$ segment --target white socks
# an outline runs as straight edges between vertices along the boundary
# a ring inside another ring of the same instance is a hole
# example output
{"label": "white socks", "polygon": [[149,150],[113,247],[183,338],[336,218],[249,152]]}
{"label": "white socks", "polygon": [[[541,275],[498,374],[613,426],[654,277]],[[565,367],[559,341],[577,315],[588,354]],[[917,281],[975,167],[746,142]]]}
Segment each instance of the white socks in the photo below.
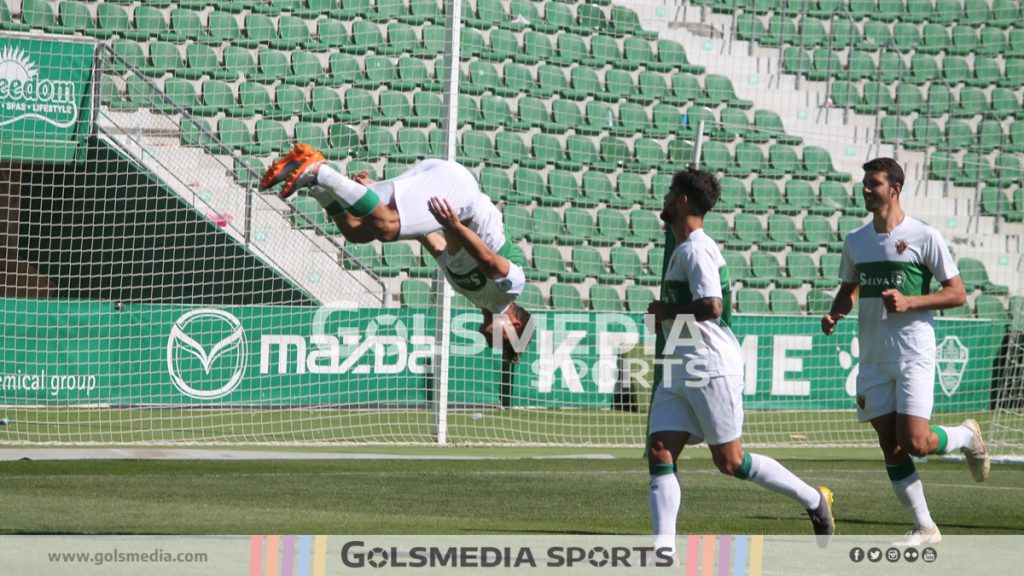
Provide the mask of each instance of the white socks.
{"label": "white socks", "polygon": [[934,425],[930,427],[937,435],[939,442],[935,454],[945,454],[961,450],[966,447],[970,447],[974,440],[974,434],[970,429],[963,425],[951,427]]}
{"label": "white socks", "polygon": [[[649,494],[653,531],[656,537],[655,542],[655,548],[671,548],[674,552],[675,548],[676,522],[681,501],[681,490],[678,478],[675,472],[663,474],[650,475]],[[670,470],[675,467],[667,464]]]}
{"label": "white socks", "polygon": [[365,186],[354,181],[336,171],[326,164],[321,164],[317,174],[317,185],[311,188],[309,194],[315,199],[333,216],[347,210],[357,217],[361,218],[373,211],[379,201],[378,195]]}
{"label": "white socks", "polygon": [[923,483],[915,470],[910,476],[901,480],[892,482],[893,488],[899,501],[907,512],[913,519],[916,526],[930,529],[936,526],[930,515],[923,491]]}
{"label": "white socks", "polygon": [[770,457],[749,453],[745,454],[743,465],[736,476],[741,479],[746,479],[772,491],[789,497],[799,502],[806,509],[813,510],[817,509],[821,501],[821,495],[819,491],[802,480],[778,462]]}

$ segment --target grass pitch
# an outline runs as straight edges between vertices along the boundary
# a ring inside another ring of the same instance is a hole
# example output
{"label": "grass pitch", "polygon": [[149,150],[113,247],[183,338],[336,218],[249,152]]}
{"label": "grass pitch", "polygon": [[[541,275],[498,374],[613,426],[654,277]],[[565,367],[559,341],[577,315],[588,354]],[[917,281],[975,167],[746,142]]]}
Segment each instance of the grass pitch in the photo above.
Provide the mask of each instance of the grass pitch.
{"label": "grass pitch", "polygon": [[[2,534],[127,534],[458,534],[545,533],[641,534],[649,532],[646,465],[635,449],[596,451],[613,459],[564,459],[585,450],[365,448],[363,452],[510,458],[448,461],[425,460],[277,461],[20,461],[0,463]],[[722,476],[713,467],[705,448],[687,449],[681,462],[683,501],[679,522],[680,533],[734,533],[807,534],[810,528],[802,510],[795,503],[750,483]],[[840,534],[901,534],[910,524],[893,494],[880,459],[870,450],[754,450],[774,456],[811,484],[827,484],[834,490]],[[933,516],[945,534],[1023,534],[1024,528],[1024,466],[994,465],[989,483],[975,484],[964,463],[931,461],[919,465]]]}

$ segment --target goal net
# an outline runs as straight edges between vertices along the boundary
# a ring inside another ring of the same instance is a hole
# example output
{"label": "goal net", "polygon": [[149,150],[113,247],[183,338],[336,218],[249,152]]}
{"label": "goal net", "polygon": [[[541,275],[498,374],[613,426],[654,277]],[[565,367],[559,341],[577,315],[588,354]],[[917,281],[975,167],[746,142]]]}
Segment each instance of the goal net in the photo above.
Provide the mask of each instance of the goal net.
{"label": "goal net", "polygon": [[[4,263],[0,359],[0,443],[66,444],[367,443],[642,446],[651,394],[664,370],[681,370],[658,356],[659,339],[643,321],[648,304],[659,297],[662,272],[673,246],[658,216],[673,173],[695,163],[719,176],[723,196],[704,224],[728,263],[732,328],[742,346],[746,443],[778,446],[872,446],[875,434],[855,419],[861,345],[852,316],[827,338],[819,326],[835,292],[843,237],[867,220],[858,189],[863,161],[880,156],[897,157],[908,175],[902,205],[944,234],[970,292],[967,306],[936,315],[935,422],[945,425],[977,417],[1001,454],[1019,454],[1023,445],[1022,397],[1020,189],[1001,147],[979,144],[984,126],[1010,129],[989,102],[972,117],[960,111],[967,87],[914,76],[910,55],[891,45],[862,50],[811,35],[814,23],[862,36],[864,24],[850,15],[744,10],[717,13],[709,3],[539,3],[478,0],[409,6],[373,17],[274,5],[264,13],[97,4],[135,14],[131,31],[45,26],[36,14],[15,14],[0,41],[0,171]],[[258,176],[296,141],[310,143],[341,171],[391,179],[422,158],[452,158],[471,169],[504,216],[506,240],[521,250],[528,281],[518,303],[532,313],[532,335],[518,362],[509,362],[480,335],[481,312],[439,280],[435,260],[417,242],[349,243],[313,199],[257,191]],[[900,58],[907,70],[891,79],[856,78],[850,69],[865,59]],[[796,35],[772,44],[774,16],[792,21]],[[944,85],[951,96],[948,109],[929,109],[925,96]],[[947,132],[969,131],[971,143],[949,142]]]}

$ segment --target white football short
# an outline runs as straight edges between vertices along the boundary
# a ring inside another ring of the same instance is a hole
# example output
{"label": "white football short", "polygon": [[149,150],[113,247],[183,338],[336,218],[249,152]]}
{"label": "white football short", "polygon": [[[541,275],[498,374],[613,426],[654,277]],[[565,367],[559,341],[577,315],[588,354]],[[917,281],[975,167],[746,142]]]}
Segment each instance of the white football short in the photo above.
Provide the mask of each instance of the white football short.
{"label": "white football short", "polygon": [[650,411],[648,433],[672,431],[690,433],[688,444],[697,444],[705,440],[710,446],[725,444],[741,437],[743,418],[742,397],[743,385],[742,375],[712,376],[707,385],[700,387],[687,387],[681,381],[670,387],[658,386],[655,391]]}
{"label": "white football short", "polygon": [[883,363],[860,363],[856,384],[858,416],[860,422],[867,422],[875,418],[891,413],[896,413],[930,419],[934,401],[935,363],[933,358],[922,357],[906,360]]}

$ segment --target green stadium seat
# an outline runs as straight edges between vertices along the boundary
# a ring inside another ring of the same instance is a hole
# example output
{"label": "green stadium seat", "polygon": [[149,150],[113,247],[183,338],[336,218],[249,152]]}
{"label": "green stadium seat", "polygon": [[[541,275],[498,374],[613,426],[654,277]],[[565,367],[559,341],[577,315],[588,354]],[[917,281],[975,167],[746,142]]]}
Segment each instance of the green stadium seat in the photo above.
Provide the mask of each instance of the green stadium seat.
{"label": "green stadium seat", "polygon": [[[184,61],[177,45],[168,42],[154,41],[149,44],[149,66],[141,70],[146,74],[155,77],[161,77],[167,74],[176,75],[181,75],[185,67]],[[130,44],[122,44],[123,49],[130,49]]]}
{"label": "green stadium seat", "polygon": [[1009,296],[1008,306],[1013,330],[1018,331],[1024,329],[1024,296],[1019,295]]}
{"label": "green stadium seat", "polygon": [[590,287],[588,297],[591,310],[611,312],[621,312],[625,311],[621,297],[618,292],[614,287],[600,284],[595,284]]}
{"label": "green stadium seat", "polygon": [[954,176],[954,183],[961,186],[973,186],[980,182],[992,182],[995,178],[995,173],[990,160],[982,153],[978,151],[969,151],[964,157],[959,170]]}
{"label": "green stadium seat", "polygon": [[851,212],[857,208],[848,189],[840,183],[827,181],[822,183],[819,188],[819,193],[818,208],[812,208],[812,212],[823,214],[830,214],[836,211],[845,212]]}
{"label": "green stadium seat", "polygon": [[974,54],[986,57],[995,57],[1004,54],[1008,48],[1008,44],[1006,32],[997,28],[986,26],[981,32],[979,36],[979,43]]}
{"label": "green stadium seat", "polygon": [[190,44],[186,46],[186,66],[177,71],[177,75],[190,79],[198,79],[206,76],[224,78],[231,78],[228,72],[222,68],[218,56],[212,47],[201,44]]}
{"label": "green stadium seat", "polygon": [[[529,204],[547,193],[543,177],[537,171],[527,168],[519,167],[514,171],[513,182],[513,196],[508,200],[522,204]],[[550,209],[539,207],[534,210],[533,217],[531,221],[531,231],[527,234],[527,239],[535,243],[552,243],[557,237],[561,223],[561,218]]]}
{"label": "green stadium seat", "polygon": [[764,295],[761,291],[750,289],[741,289],[736,291],[736,297],[735,299],[737,312],[747,314],[765,314],[769,313],[769,307]]}
{"label": "green stadium seat", "polygon": [[654,284],[660,283],[660,279],[649,275],[644,271],[640,257],[634,249],[625,247],[613,247],[610,251],[610,258],[611,268],[614,275],[626,279],[633,280],[638,283],[642,282],[650,284],[652,279]]}
{"label": "green stadium seat", "polygon": [[391,278],[399,276],[403,272],[410,273],[411,271],[422,267],[420,257],[413,249],[411,244],[407,242],[391,242],[383,244],[382,252],[382,264],[375,268],[378,274],[385,277]]}
{"label": "green stadium seat", "polygon": [[689,61],[684,48],[679,42],[671,39],[664,38],[657,41],[657,62],[648,62],[647,69],[655,71],[664,72],[675,71],[679,73],[698,74],[703,74],[705,70],[704,66],[692,64]]}
{"label": "green stadium seat", "polygon": [[850,233],[864,225],[864,218],[857,216],[841,216],[837,224],[838,234],[840,239],[845,239]]}
{"label": "green stadium seat", "polygon": [[747,191],[743,181],[735,177],[728,176],[719,180],[721,192],[720,198],[714,209],[720,212],[729,212],[736,209],[741,209],[745,208],[748,202],[747,195]]}
{"label": "green stadium seat", "polygon": [[722,253],[733,284],[739,283],[745,284],[750,275],[750,268],[745,256],[740,252],[725,249]]}
{"label": "green stadium seat", "polygon": [[412,115],[412,107],[405,93],[397,91],[382,91],[379,95],[379,104],[375,112],[371,117],[370,123],[389,126],[394,125]]}
{"label": "green stadium seat", "polygon": [[812,53],[810,66],[806,70],[806,76],[809,80],[818,81],[826,81],[834,76],[846,77],[842,63],[838,54],[827,48],[818,48]]}
{"label": "green stadium seat", "polygon": [[838,243],[841,250],[841,245],[835,231],[825,216],[818,214],[808,214],[804,219],[802,224],[803,234],[808,244],[831,249]]}
{"label": "green stadium seat", "polygon": [[260,48],[257,54],[257,71],[252,78],[269,83],[270,83],[278,80],[290,74],[291,64],[287,55],[283,52],[276,50]]}
{"label": "green stadium seat", "polygon": [[912,131],[908,138],[903,140],[903,145],[910,150],[923,150],[939,143],[942,137],[942,133],[937,124],[934,120],[922,117],[914,118]]}
{"label": "green stadium seat", "polygon": [[[363,142],[365,148],[361,150],[362,158],[371,161],[375,161],[384,158],[391,160],[398,153],[397,144],[394,136],[389,128],[382,126],[370,125],[365,127],[363,134]],[[389,177],[387,171],[389,164],[385,168],[385,178]]]}
{"label": "green stadium seat", "polygon": [[385,43],[383,35],[378,24],[368,20],[358,20],[351,23],[351,42],[343,47],[345,51],[352,54],[363,55],[369,52],[377,52]]}
{"label": "green stadium seat", "polygon": [[721,245],[723,245],[729,248],[749,249],[751,245],[749,242],[742,241],[736,238],[724,216],[717,212],[711,212],[705,215],[704,222],[704,229],[708,235]]}
{"label": "green stadium seat", "polygon": [[810,290],[806,296],[806,306],[808,314],[813,315],[823,315],[829,313],[833,300],[833,296],[826,292],[818,290]]}
{"label": "green stadium seat", "polygon": [[[595,96],[601,101],[613,103],[629,99],[635,91],[635,86],[631,74],[623,70],[612,69],[605,72],[605,80],[603,90],[599,91]],[[637,105],[634,102],[629,104]]]}
{"label": "green stadium seat", "polygon": [[575,134],[567,137],[566,154],[567,158],[560,167],[565,169],[574,170],[578,170],[585,166],[598,169],[606,169],[604,163],[599,161],[599,157],[596,149],[593,140],[586,136]]}
{"label": "green stadium seat", "polygon": [[398,151],[391,159],[397,162],[407,164],[412,164],[418,161],[431,156],[431,152],[427,134],[424,132],[415,128],[407,127],[403,127],[398,130],[396,141]]}
{"label": "green stadium seat", "polygon": [[864,85],[862,97],[860,101],[854,107],[856,112],[862,114],[875,114],[876,112],[883,111],[893,112],[895,109],[892,95],[888,86],[881,82],[869,82]]}
{"label": "green stadium seat", "polygon": [[574,204],[583,207],[595,207],[599,204],[610,204],[614,195],[613,187],[609,178],[607,175],[597,171],[590,170],[583,174],[583,178],[582,197],[577,198]]}
{"label": "green stadium seat", "polygon": [[590,240],[590,243],[595,246],[610,246],[623,240],[627,230],[627,223],[625,215],[619,210],[608,208],[598,209],[597,216],[597,235]]}
{"label": "green stadium seat", "polygon": [[[823,148],[815,146],[805,146],[803,163],[805,174],[812,175],[823,176],[828,180],[842,182],[847,182],[852,180],[852,176],[848,173],[840,172],[834,168],[831,158],[827,150]],[[796,176],[800,176],[799,172]]]}
{"label": "green stadium seat", "polygon": [[574,173],[561,169],[556,169],[549,172],[547,176],[547,186],[548,194],[538,199],[539,205],[546,206],[559,206],[572,203],[574,199],[580,190],[580,185]]}
{"label": "green stadium seat", "polygon": [[576,283],[583,281],[585,276],[577,272],[570,271],[566,262],[558,248],[554,246],[544,245],[534,245],[532,249],[532,267],[526,272],[532,281],[545,281],[552,277],[556,277],[559,282]]}
{"label": "green stadium seat", "polygon": [[1006,68],[1004,77],[997,80],[998,85],[1003,88],[1012,89],[1018,89],[1024,82],[1024,58],[1017,58],[1004,59]]}
{"label": "green stadium seat", "polygon": [[719,75],[709,74],[705,80],[706,91],[709,99],[715,102],[724,102],[733,107],[746,110],[753,106],[753,101],[742,99],[737,96],[731,81],[728,77]]}
{"label": "green stadium seat", "polygon": [[886,116],[880,119],[880,137],[883,142],[897,145],[905,143],[910,137],[910,132],[905,122],[901,117],[895,116]]}
{"label": "green stadium seat", "polygon": [[752,201],[746,204],[745,209],[746,211],[757,214],[764,214],[770,212],[783,205],[783,198],[779,186],[775,181],[763,178],[756,178],[751,185],[751,195]]}
{"label": "green stadium seat", "polygon": [[612,276],[608,270],[602,257],[595,247],[587,246],[575,246],[572,251],[572,256],[571,260],[575,272],[583,275],[586,277],[618,284],[624,281],[624,277],[616,276],[612,279],[608,278]]}
{"label": "green stadium seat", "polygon": [[571,245],[578,245],[588,241],[596,235],[596,227],[592,216],[585,209],[572,206],[573,207],[566,208],[564,217],[566,230],[566,235],[560,239],[560,244]]}
{"label": "green stadium seat", "polygon": [[[82,33],[90,36],[96,31],[97,25],[88,8],[84,3],[66,0],[62,0],[58,6],[57,13],[59,24],[52,25],[51,30],[58,33],[67,34]],[[6,22],[0,18],[4,29],[9,29]],[[7,15],[7,22],[11,19],[8,11],[2,12]],[[23,16],[25,15],[23,3]]]}
{"label": "green stadium seat", "polygon": [[727,168],[727,173],[736,176],[745,176],[751,174],[759,174],[765,169],[767,162],[762,149],[758,144],[747,142],[742,142],[736,145],[736,160],[735,164]]}
{"label": "green stadium seat", "polygon": [[1002,299],[996,296],[985,294],[981,294],[976,297],[974,304],[975,306],[975,313],[978,318],[993,320],[998,325],[1004,325],[1009,323],[1010,319],[1007,311],[1003,304]]}
{"label": "green stadium seat", "polygon": [[[164,88],[164,92],[173,102],[177,106],[193,114],[205,116],[217,113],[215,109],[210,109],[202,105],[195,87],[190,81],[177,78],[169,78],[165,81]],[[171,111],[175,111],[172,107]]]}
{"label": "green stadium seat", "polygon": [[217,137],[228,147],[238,151],[243,151],[252,144],[252,137],[248,127],[242,120],[234,118],[225,118],[218,119],[217,126]]}
{"label": "green stadium seat", "polygon": [[[207,121],[201,118],[184,118],[181,122],[181,129],[180,142],[183,147],[200,147],[205,149],[212,153],[216,154],[221,152],[220,147],[210,136],[211,132],[210,127]],[[238,182],[244,186],[251,187],[259,180],[259,173],[255,173],[251,178],[246,174]],[[122,100],[121,105],[126,106],[125,101]],[[225,151],[227,154],[231,151]]]}
{"label": "green stadium seat", "polygon": [[776,249],[780,250],[788,247],[800,252],[813,252],[819,247],[818,243],[805,240],[801,234],[792,218],[783,214],[771,214],[768,219],[768,236],[771,242],[763,244],[766,249]]}
{"label": "green stadium seat", "polygon": [[1019,155],[1015,154],[1001,153],[996,158],[995,167],[998,177],[993,180],[987,180],[988,183],[1006,188],[1008,188],[1016,184],[1024,186],[1024,172],[1022,172],[1021,163]]}
{"label": "green stadium seat", "polygon": [[570,128],[577,129],[584,124],[582,111],[580,109],[578,104],[570,100],[557,99],[551,102],[551,117],[552,121],[547,124],[539,126],[543,130],[549,132],[561,133]]}
{"label": "green stadium seat", "polygon": [[986,269],[983,263],[976,259],[967,257],[958,259],[957,264],[959,269],[961,278],[967,291],[980,290],[986,293],[999,295],[1008,293],[1008,288],[1003,285],[998,285],[991,282]]}
{"label": "green stadium seat", "polygon": [[[634,173],[622,172],[616,182],[616,194],[607,200],[609,207],[621,209],[626,209],[636,206],[642,206],[653,207],[642,177]],[[660,229],[660,220],[652,213],[648,213],[654,220],[655,228]],[[636,225],[631,221],[631,227]]]}
{"label": "green stadium seat", "polygon": [[330,146],[328,138],[323,126],[319,123],[297,122],[293,129],[294,138],[295,142],[308,144],[313,148],[317,150],[327,150]]}
{"label": "green stadium seat", "polygon": [[547,301],[540,288],[535,285],[528,283],[524,288],[522,293],[516,301],[517,305],[528,310],[544,310],[549,308]]}
{"label": "green stadium seat", "polygon": [[776,211],[785,214],[799,214],[810,210],[816,202],[816,196],[813,188],[809,183],[799,180],[788,180],[785,185],[785,203],[777,207]]}
{"label": "green stadium seat", "polygon": [[630,224],[629,231],[625,236],[623,244],[627,246],[641,247],[653,242],[657,242],[663,235],[660,219],[656,214],[647,210],[639,209],[630,213]]}
{"label": "green stadium seat", "polygon": [[708,141],[704,143],[701,152],[702,168],[708,171],[721,174],[734,174],[732,157],[728,149],[725,144],[713,141]]}
{"label": "green stadium seat", "polygon": [[569,284],[553,284],[550,291],[551,297],[551,307],[556,310],[573,311],[579,311],[584,309],[579,291],[576,286]]}
{"label": "green stadium seat", "polygon": [[798,315],[802,313],[800,304],[796,296],[792,291],[786,290],[773,289],[769,293],[769,311],[774,314]]}
{"label": "green stadium seat", "polygon": [[528,210],[520,206],[512,205],[506,205],[503,209],[503,220],[506,225],[506,235],[511,242],[518,242],[525,238],[530,228],[530,224],[532,216]]}
{"label": "green stadium seat", "polygon": [[1005,217],[1010,211],[1012,207],[1011,201],[1004,191],[994,186],[987,186],[981,190],[980,197],[980,206],[983,214],[989,215],[1001,218]]}
{"label": "green stadium seat", "polygon": [[989,108],[987,97],[983,89],[978,87],[966,86],[961,89],[958,102],[952,111],[952,115],[957,118],[972,118],[979,115],[983,115]]}
{"label": "green stadium seat", "polygon": [[504,131],[497,134],[495,138],[495,147],[496,157],[491,159],[485,158],[485,161],[499,166],[506,167],[516,164],[522,163],[529,155],[527,148],[520,135],[516,133]]}
{"label": "green stadium seat", "polygon": [[[926,54],[936,55],[946,51],[950,44],[950,38],[945,25],[933,22],[928,24],[923,27],[921,44],[915,48],[918,52]],[[957,0],[951,0],[955,3]]]}
{"label": "green stadium seat", "polygon": [[494,144],[489,135],[483,132],[478,132],[470,130],[464,132],[461,136],[461,145],[458,158],[460,162],[468,166],[474,166],[492,158],[495,154],[495,149]]}
{"label": "green stadium seat", "polygon": [[496,202],[509,198],[512,193],[512,183],[506,171],[502,169],[494,167],[484,167],[480,173],[480,181],[483,192],[493,201]]}
{"label": "green stadium seat", "polygon": [[821,276],[813,281],[812,285],[817,288],[826,288],[833,287],[840,282],[839,273],[841,263],[842,255],[838,253],[827,253],[821,255],[820,260]]}
{"label": "green stadium seat", "polygon": [[315,37],[310,37],[305,41],[304,45],[307,49],[319,52],[339,50],[351,42],[349,32],[344,22],[331,18],[320,18],[317,22],[317,29]]}
{"label": "green stadium seat", "polygon": [[803,174],[802,164],[793,148],[788,145],[777,143],[770,146],[769,151],[769,165],[764,171],[762,175],[775,178],[781,178],[787,175],[792,175]]}
{"label": "green stadium seat", "polygon": [[400,301],[402,306],[413,307],[420,307],[424,308],[432,306],[434,298],[431,292],[430,286],[426,281],[409,279],[401,280],[400,289]]}
{"label": "green stadium seat", "polygon": [[894,105],[894,112],[899,115],[904,116],[908,116],[912,114],[921,112],[925,109],[927,105],[922,95],[920,88],[910,83],[901,83],[896,90],[896,99]]}
{"label": "green stadium seat", "polygon": [[652,62],[656,60],[655,52],[648,41],[637,37],[627,37],[624,42],[623,53],[624,59],[618,63],[618,67],[627,70],[637,70],[641,68],[645,68],[648,62]]}
{"label": "green stadium seat", "polygon": [[646,313],[649,304],[655,300],[655,296],[651,289],[641,286],[634,285],[626,288],[626,307],[629,312],[638,313]]}
{"label": "green stadium seat", "polygon": [[328,129],[328,139],[329,147],[321,152],[329,159],[336,160],[340,160],[356,156],[360,151],[362,146],[357,133],[354,128],[342,123],[334,123]]}
{"label": "green stadium seat", "polygon": [[770,17],[767,36],[763,36],[761,42],[764,46],[775,47],[790,44],[799,41],[799,33],[795,22],[790,18],[780,14],[776,14]]}
{"label": "green stadium seat", "polygon": [[[802,137],[786,134],[784,126],[778,114],[772,111],[763,109],[755,110],[754,117],[754,130],[749,132],[746,139],[753,142],[765,142],[770,138],[781,144],[796,145],[802,144]],[[762,137],[755,135],[760,133]]]}
{"label": "green stadium seat", "polygon": [[979,41],[977,30],[973,25],[969,25],[961,22],[952,28],[950,44],[947,49],[948,54],[964,56],[975,53],[978,49]]}
{"label": "green stadium seat", "polygon": [[228,116],[234,116],[249,117],[255,114],[260,114],[264,115],[274,108],[273,100],[267,88],[262,84],[251,82],[243,82],[238,85],[238,93],[239,107],[228,111]]}
{"label": "green stadium seat", "polygon": [[[739,249],[749,249],[752,245],[761,243],[766,240],[765,232],[762,224],[756,215],[741,212],[735,216],[734,223],[734,228],[736,239],[732,247]],[[705,219],[705,226],[707,223],[707,219]],[[729,245],[728,240],[725,244]]]}
{"label": "green stadium seat", "polygon": [[753,14],[745,12],[741,12],[737,17],[736,32],[736,39],[743,41],[761,42],[767,37],[767,30],[761,20]]}
{"label": "green stadium seat", "polygon": [[795,283],[799,282],[803,284],[813,285],[820,277],[817,266],[813,258],[809,254],[796,252],[789,252],[786,257],[786,269],[788,276],[788,281]]}

